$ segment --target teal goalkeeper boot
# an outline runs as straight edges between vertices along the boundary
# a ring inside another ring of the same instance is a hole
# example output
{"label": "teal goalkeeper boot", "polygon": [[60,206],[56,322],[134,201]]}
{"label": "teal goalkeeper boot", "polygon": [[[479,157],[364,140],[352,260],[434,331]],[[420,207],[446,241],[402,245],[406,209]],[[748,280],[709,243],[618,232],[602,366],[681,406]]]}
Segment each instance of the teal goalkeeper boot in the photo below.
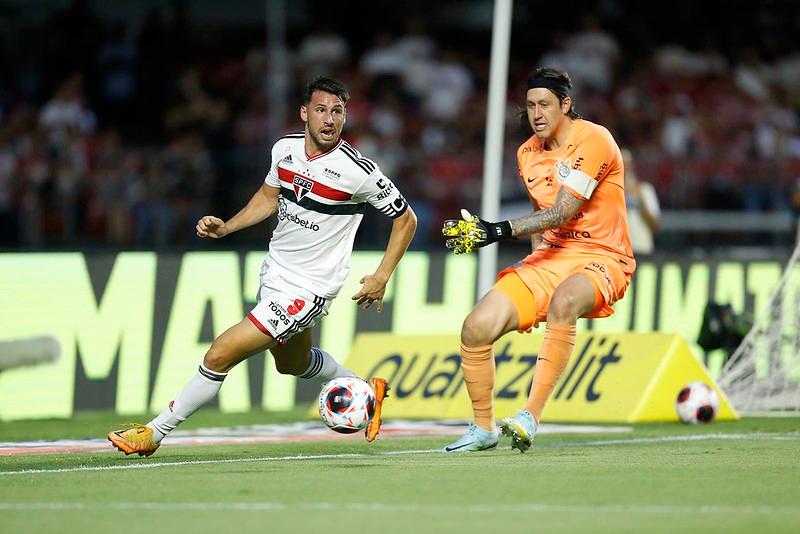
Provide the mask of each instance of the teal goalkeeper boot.
{"label": "teal goalkeeper boot", "polygon": [[497,447],[499,435],[497,430],[488,431],[479,427],[473,423],[470,423],[467,432],[460,438],[454,442],[446,446],[442,451],[446,453],[455,453],[487,450]]}
{"label": "teal goalkeeper boot", "polygon": [[504,418],[501,422],[500,428],[503,435],[510,437],[512,440],[512,449],[519,449],[521,453],[525,452],[531,447],[532,441],[536,433],[538,426],[532,414],[526,410],[519,410],[515,416]]}

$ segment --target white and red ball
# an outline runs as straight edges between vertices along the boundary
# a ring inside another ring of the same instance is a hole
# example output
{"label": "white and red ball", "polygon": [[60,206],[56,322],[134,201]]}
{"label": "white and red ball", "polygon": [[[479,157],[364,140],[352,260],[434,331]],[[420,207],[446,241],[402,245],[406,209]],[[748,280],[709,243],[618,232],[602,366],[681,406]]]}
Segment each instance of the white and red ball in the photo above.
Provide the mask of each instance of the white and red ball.
{"label": "white and red ball", "polygon": [[365,428],[374,414],[375,402],[375,396],[368,383],[361,379],[354,377],[338,377],[328,382],[323,386],[319,398],[319,412],[323,421],[328,427],[337,432],[347,434],[357,432]]}
{"label": "white and red ball", "polygon": [[715,390],[710,387],[706,384],[698,381],[689,383],[679,391],[676,401],[676,410],[681,421],[688,424],[709,423],[715,418],[720,406],[719,398]]}

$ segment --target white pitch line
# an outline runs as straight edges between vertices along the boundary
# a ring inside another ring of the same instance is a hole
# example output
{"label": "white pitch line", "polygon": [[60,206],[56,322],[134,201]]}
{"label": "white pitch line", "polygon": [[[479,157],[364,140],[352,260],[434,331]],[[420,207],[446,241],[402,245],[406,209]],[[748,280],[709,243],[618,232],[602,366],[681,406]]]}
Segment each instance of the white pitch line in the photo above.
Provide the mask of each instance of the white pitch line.
{"label": "white pitch line", "polygon": [[[722,434],[710,434],[667,436],[648,438],[637,438],[598,440],[572,442],[558,445],[561,446],[586,446],[628,444],[661,443],[672,442],[699,441],[703,441],[715,439],[724,440],[756,439],[779,440],[793,440],[800,439],[800,432],[778,434],[774,433],[752,433]],[[552,444],[545,444],[549,446]]]}
{"label": "white pitch line", "polygon": [[800,515],[800,506],[777,507],[773,506],[677,505],[645,504],[588,504],[582,505],[551,503],[483,504],[465,505],[440,503],[417,504],[391,503],[328,503],[322,502],[308,503],[254,502],[202,503],[198,502],[180,503],[158,502],[120,502],[98,503],[64,502],[16,503],[0,502],[0,510],[9,511],[100,511],[104,510],[131,511],[226,511],[253,511],[257,512],[283,510],[317,511],[396,512],[427,512],[440,513],[457,512],[480,513],[528,513],[532,512],[551,513],[617,513],[628,514],[633,513],[679,515],[703,514],[708,515],[773,515],[777,514]]}
{"label": "white pitch line", "polygon": [[378,455],[393,455],[416,454],[439,452],[441,449],[430,449],[428,450],[403,450],[372,453],[350,453],[315,455],[274,456],[270,457],[240,458],[229,458],[202,460],[193,460],[174,462],[150,462],[144,459],[141,463],[105,466],[80,466],[72,468],[40,469],[32,469],[13,471],[0,471],[0,475],[62,473],[75,472],[138,469],[147,469],[176,466],[214,464],[285,461],[315,460],[376,457]]}
{"label": "white pitch line", "polygon": [[[192,460],[172,462],[151,462],[143,459],[140,463],[133,463],[103,466],[82,466],[67,468],[45,469],[29,469],[9,471],[0,471],[0,475],[48,474],[78,472],[144,469],[198,465],[285,461],[322,460],[354,458],[373,458],[383,456],[424,454],[441,452],[441,449],[425,449],[423,450],[401,450],[370,453],[350,453],[311,455],[273,456],[249,458],[227,458],[203,460]],[[578,447],[589,446],[696,441],[751,439],[774,440],[787,440],[800,439],[800,433],[795,433],[709,434],[668,436],[649,438],[637,438],[541,444],[542,447]]]}

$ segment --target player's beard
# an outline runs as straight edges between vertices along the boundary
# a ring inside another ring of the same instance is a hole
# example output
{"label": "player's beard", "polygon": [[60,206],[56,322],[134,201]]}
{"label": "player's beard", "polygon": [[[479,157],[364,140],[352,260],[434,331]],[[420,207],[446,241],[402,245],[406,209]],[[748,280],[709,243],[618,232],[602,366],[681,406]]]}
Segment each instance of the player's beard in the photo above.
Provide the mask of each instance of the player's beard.
{"label": "player's beard", "polygon": [[326,152],[335,146],[339,141],[341,133],[336,131],[334,127],[334,134],[331,141],[328,141],[323,138],[321,134],[321,129],[316,132],[309,130],[310,135],[314,143],[322,152]]}

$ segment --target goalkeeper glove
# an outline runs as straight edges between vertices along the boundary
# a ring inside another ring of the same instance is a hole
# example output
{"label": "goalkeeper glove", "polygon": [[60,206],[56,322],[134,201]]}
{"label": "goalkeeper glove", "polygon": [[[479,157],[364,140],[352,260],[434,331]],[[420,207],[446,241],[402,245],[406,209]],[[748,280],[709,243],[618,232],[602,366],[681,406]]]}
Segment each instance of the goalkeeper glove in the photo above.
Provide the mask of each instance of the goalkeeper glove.
{"label": "goalkeeper glove", "polygon": [[450,238],[446,240],[446,246],[455,254],[469,253],[475,249],[485,246],[500,240],[512,237],[511,225],[509,221],[503,221],[495,223],[489,222],[469,213],[465,208],[461,210],[462,220],[450,219],[444,221],[442,231],[443,235]]}

